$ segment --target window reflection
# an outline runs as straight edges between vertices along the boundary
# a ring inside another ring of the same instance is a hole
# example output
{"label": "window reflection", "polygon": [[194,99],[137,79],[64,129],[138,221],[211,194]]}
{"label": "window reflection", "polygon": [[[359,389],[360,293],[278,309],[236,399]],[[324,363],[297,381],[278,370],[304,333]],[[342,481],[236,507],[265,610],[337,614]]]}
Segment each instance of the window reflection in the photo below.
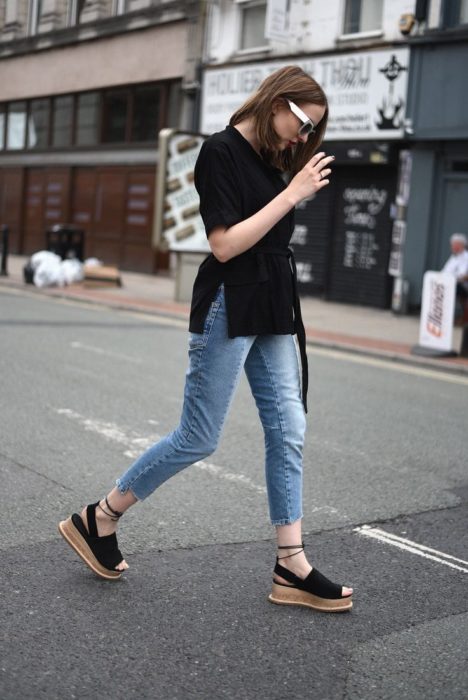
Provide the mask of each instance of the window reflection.
{"label": "window reflection", "polygon": [[77,115],[76,145],[93,145],[98,143],[99,137],[100,96],[98,92],[80,94],[78,98]]}
{"label": "window reflection", "polygon": [[128,109],[128,99],[129,95],[128,91],[110,91],[105,94],[104,99],[104,119],[103,142],[112,143],[124,142],[126,139],[127,113]]}
{"label": "window reflection", "polygon": [[28,124],[28,148],[45,148],[48,146],[49,120],[50,108],[48,99],[37,99],[30,102],[30,110]]}
{"label": "window reflection", "polygon": [[133,123],[132,128],[132,141],[156,141],[159,129],[160,109],[160,92],[159,88],[151,87],[142,87],[136,89],[134,95]]}
{"label": "window reflection", "polygon": [[25,146],[26,124],[26,119],[27,115],[26,110],[26,101],[11,102],[8,109],[7,136],[7,149],[23,149]]}
{"label": "window reflection", "polygon": [[71,145],[73,109],[73,96],[64,96],[54,98],[53,119],[53,135],[52,144],[56,147],[66,147]]}
{"label": "window reflection", "polygon": [[0,150],[3,150],[5,147],[5,125],[6,109],[4,105],[0,105]]}

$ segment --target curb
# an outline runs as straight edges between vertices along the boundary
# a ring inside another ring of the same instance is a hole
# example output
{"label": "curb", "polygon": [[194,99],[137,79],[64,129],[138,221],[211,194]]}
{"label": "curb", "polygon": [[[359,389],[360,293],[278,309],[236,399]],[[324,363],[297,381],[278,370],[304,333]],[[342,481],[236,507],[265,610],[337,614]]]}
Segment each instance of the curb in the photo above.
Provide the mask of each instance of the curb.
{"label": "curb", "polygon": [[[432,370],[464,376],[468,376],[468,360],[466,364],[453,363],[442,359],[438,360],[390,351],[377,349],[333,340],[306,338],[307,347],[358,355]],[[13,289],[19,292],[29,293],[52,299],[68,300],[114,310],[141,313],[147,315],[187,322],[189,314],[170,311],[164,307],[159,308],[156,301],[151,308],[132,303],[116,302],[84,297],[63,291],[50,291],[21,283],[0,278],[0,289]]]}

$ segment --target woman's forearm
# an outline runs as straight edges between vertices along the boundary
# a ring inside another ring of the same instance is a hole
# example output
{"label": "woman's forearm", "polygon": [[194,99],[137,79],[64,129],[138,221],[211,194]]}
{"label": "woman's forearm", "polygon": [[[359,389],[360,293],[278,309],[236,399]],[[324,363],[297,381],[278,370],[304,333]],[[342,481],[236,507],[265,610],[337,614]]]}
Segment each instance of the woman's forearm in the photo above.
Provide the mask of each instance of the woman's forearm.
{"label": "woman's forearm", "polygon": [[325,156],[324,151],[314,155],[310,160],[294,177],[286,189],[269,202],[266,206],[248,218],[228,228],[220,226],[212,230],[209,235],[209,243],[214,256],[221,262],[226,262],[250,249],[259,241],[292,209],[300,202],[329,184],[328,176],[331,172],[329,167],[335,156]]}
{"label": "woman's forearm", "polygon": [[228,228],[220,227],[213,229],[209,236],[209,243],[214,256],[221,262],[226,262],[250,249],[268,233],[274,225],[278,223],[298,202],[294,195],[286,189],[269,202],[266,206],[245,220]]}

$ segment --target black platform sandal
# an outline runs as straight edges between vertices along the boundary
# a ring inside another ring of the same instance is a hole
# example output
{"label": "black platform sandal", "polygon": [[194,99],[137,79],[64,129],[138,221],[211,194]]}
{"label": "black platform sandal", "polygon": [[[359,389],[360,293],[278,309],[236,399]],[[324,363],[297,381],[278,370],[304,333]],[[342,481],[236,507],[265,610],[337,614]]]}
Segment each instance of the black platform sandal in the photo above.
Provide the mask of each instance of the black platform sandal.
{"label": "black platform sandal", "polygon": [[280,583],[274,576],[272,590],[268,598],[273,604],[298,605],[308,607],[325,612],[339,612],[351,610],[353,606],[352,599],[352,594],[342,596],[342,587],[332,582],[314,568],[305,579],[302,579],[281,565],[278,561],[296,555],[303,551],[304,543],[297,546],[279,546],[278,549],[299,549],[299,551],[284,557],[276,557],[276,564],[273,573],[288,581],[291,585]]}
{"label": "black platform sandal", "polygon": [[87,506],[86,513],[89,532],[80,515],[76,513],[66,520],[59,523],[58,529],[60,533],[86,564],[90,568],[99,576],[105,579],[112,580],[121,578],[122,572],[114,569],[124,558],[118,548],[116,533],[104,536],[98,536],[95,512],[97,506],[113,520],[116,521],[124,514],[111,508],[106,496],[105,500],[109,513],[98,502]]}

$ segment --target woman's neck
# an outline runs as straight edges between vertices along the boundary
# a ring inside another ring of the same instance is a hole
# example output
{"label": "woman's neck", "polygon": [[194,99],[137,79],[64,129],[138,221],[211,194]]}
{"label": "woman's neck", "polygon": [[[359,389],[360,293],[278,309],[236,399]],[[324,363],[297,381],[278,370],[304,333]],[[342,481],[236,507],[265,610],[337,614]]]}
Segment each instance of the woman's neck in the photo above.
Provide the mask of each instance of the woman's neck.
{"label": "woman's neck", "polygon": [[257,138],[256,131],[254,123],[252,119],[245,119],[238,123],[234,126],[249,143],[254,149],[260,155],[260,145]]}

